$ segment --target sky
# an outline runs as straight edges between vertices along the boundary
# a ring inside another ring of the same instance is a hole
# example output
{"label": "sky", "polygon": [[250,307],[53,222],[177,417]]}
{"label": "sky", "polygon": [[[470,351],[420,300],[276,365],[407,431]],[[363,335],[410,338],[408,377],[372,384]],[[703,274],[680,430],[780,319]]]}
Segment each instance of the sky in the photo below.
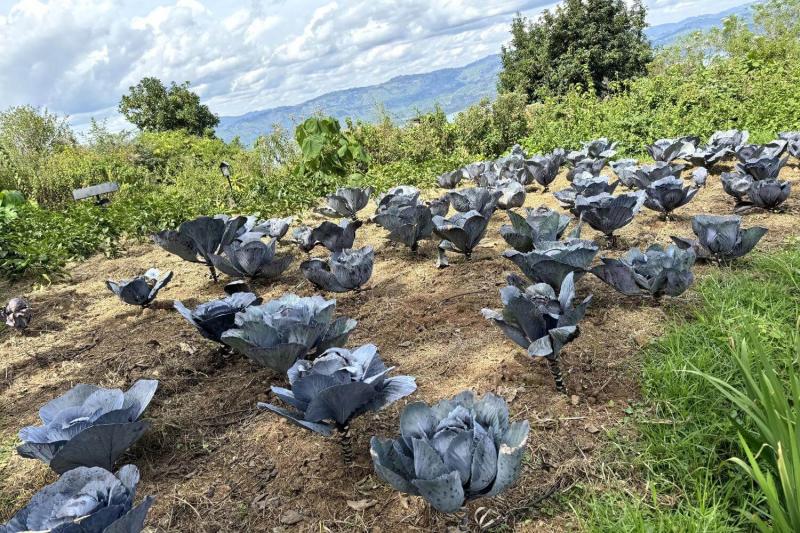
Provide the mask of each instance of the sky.
{"label": "sky", "polygon": [[[212,111],[222,116],[299,103],[331,91],[380,83],[398,75],[411,74],[464,65],[498,51],[509,38],[509,25],[516,12],[532,16],[554,5],[554,0],[156,0],[0,0],[0,109],[25,103],[67,115],[75,126],[87,125],[91,117],[108,120],[111,128],[125,124],[115,110],[121,96],[143,77],[154,76],[167,83],[188,81]],[[646,0],[650,25],[674,22],[691,16],[719,12],[752,0]]]}

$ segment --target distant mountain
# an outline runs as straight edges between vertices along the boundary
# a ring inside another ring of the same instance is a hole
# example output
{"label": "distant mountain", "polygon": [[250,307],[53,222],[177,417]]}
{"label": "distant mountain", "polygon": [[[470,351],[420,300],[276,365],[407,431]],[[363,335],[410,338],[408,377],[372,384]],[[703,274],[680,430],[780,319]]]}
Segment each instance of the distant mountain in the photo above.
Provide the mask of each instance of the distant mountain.
{"label": "distant mountain", "polygon": [[[274,124],[279,124],[292,132],[296,123],[319,111],[342,120],[347,117],[369,121],[377,119],[381,108],[396,121],[402,122],[412,118],[417,111],[428,112],[438,103],[447,114],[454,114],[487,97],[496,96],[497,77],[501,69],[500,55],[491,55],[462,67],[442,69],[427,73],[400,76],[378,85],[346,89],[325,94],[301,104],[251,112],[240,116],[222,117],[216,131],[218,136],[227,141],[237,136],[246,144],[252,144],[257,137],[269,131]],[[688,18],[679,22],[654,26],[647,29],[646,33],[655,46],[664,46],[689,33],[700,30],[706,30],[721,24],[724,19],[732,15],[750,18],[751,3],[719,13]]]}
{"label": "distant mountain", "polygon": [[279,124],[292,131],[294,124],[320,110],[343,121],[346,116],[370,121],[377,119],[381,106],[394,119],[401,122],[413,117],[417,111],[429,111],[438,103],[446,113],[453,113],[464,109],[485,97],[493,97],[496,93],[496,81],[501,65],[499,55],[492,55],[463,67],[443,69],[421,74],[399,76],[379,85],[346,89],[328,93],[298,105],[251,112],[241,116],[221,118],[216,134],[227,141],[238,135],[244,143],[249,144],[275,124]]}
{"label": "distant mountain", "polygon": [[646,34],[650,39],[654,46],[664,46],[670,44],[679,38],[697,31],[705,31],[715,27],[720,26],[725,19],[734,15],[741,17],[747,20],[751,20],[752,16],[751,7],[758,2],[738,6],[719,13],[692,17],[683,20],[678,22],[654,26],[647,29]]}

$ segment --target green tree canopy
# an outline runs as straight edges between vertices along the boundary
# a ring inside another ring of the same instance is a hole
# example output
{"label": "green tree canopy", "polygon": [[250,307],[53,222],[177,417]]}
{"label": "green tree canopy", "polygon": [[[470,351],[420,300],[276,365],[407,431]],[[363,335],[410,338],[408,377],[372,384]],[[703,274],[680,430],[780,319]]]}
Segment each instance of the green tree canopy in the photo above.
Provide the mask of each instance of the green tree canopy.
{"label": "green tree canopy", "polygon": [[640,0],[636,0],[630,8],[624,0],[567,0],[551,11],[545,11],[537,21],[519,15],[512,21],[512,42],[502,49],[503,70],[500,75],[499,87],[501,92],[523,92],[533,102],[541,93],[564,94],[576,85],[603,95],[608,92],[610,82],[625,80],[642,75],[652,58],[652,48],[644,34],[646,10]]}
{"label": "green tree canopy", "polygon": [[196,135],[213,135],[213,129],[219,122],[218,116],[212,113],[206,105],[201,104],[197,94],[189,90],[189,81],[179,85],[174,82],[167,88],[161,81],[153,77],[143,78],[136,86],[130,87],[129,94],[123,96],[118,108],[128,121],[137,126],[140,130],[154,132],[176,130],[184,130]]}

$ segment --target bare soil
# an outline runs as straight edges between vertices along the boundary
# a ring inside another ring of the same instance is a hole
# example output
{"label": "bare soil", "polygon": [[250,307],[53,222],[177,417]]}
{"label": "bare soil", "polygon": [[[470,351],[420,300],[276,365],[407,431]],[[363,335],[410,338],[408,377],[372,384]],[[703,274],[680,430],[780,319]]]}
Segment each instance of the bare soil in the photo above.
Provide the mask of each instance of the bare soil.
{"label": "bare soil", "polygon": [[[19,428],[38,423],[37,409],[79,382],[126,388],[139,378],[159,378],[161,386],[146,414],[154,426],[123,460],[138,465],[143,475],[138,494],[158,497],[148,522],[150,530],[193,532],[276,531],[368,531],[377,532],[442,531],[457,524],[460,517],[439,515],[418,498],[398,494],[374,476],[368,450],[371,435],[396,436],[401,402],[376,415],[364,416],[353,423],[356,466],[346,471],[336,442],[311,434],[255,407],[257,401],[271,401],[270,384],[285,384],[286,378],[254,365],[242,356],[226,355],[204,339],[171,308],[173,298],[192,305],[223,296],[221,284],[212,283],[204,267],[184,262],[152,245],[132,243],[117,258],[96,257],[70,268],[70,280],[42,288],[26,284],[0,286],[0,300],[24,293],[35,309],[34,323],[24,336],[7,330],[0,333],[0,522],[6,519],[55,475],[38,461],[22,459],[12,452]],[[656,306],[651,300],[623,297],[590,275],[579,282],[579,296],[595,295],[578,338],[561,352],[570,396],[557,393],[545,363],[531,360],[479,314],[482,307],[500,308],[498,290],[516,266],[499,256],[507,246],[497,232],[508,216],[497,210],[486,237],[470,262],[452,255],[450,269],[435,269],[436,241],[427,241],[416,255],[386,242],[384,230],[368,223],[359,231],[356,246],[371,245],[376,249],[375,271],[366,291],[335,296],[339,314],[359,320],[348,346],[376,343],[386,363],[417,378],[418,391],[405,401],[435,402],[469,387],[479,393],[494,392],[508,399],[513,419],[528,419],[532,427],[523,471],[517,485],[496,499],[474,501],[469,507],[473,529],[475,513],[515,531],[573,531],[578,526],[568,511],[549,517],[538,512],[542,499],[579,481],[592,483],[598,473],[608,433],[622,427],[626,408],[637,400],[637,354],[641,347],[663,332],[668,315],[690,312],[694,292]],[[693,202],[678,211],[678,220],[665,222],[646,208],[620,235],[619,249],[600,253],[617,256],[623,248],[669,242],[669,235],[691,236],[690,216],[701,213],[728,214],[733,207],[715,174]],[[122,304],[104,285],[106,279],[128,278],[154,266],[176,274],[153,308],[142,311]],[[755,213],[745,216],[745,226],[762,225],[770,229],[758,249],[776,248],[800,233],[800,194],[794,192],[784,213]],[[280,282],[254,287],[266,300],[288,292],[311,296],[316,291],[302,278],[298,266],[301,253],[287,246],[298,259]],[[529,193],[526,206],[558,206],[551,193]],[[800,190],[800,171],[788,167],[782,176]],[[551,190],[568,186],[563,174]],[[698,277],[716,267],[698,265]],[[587,227],[585,238],[597,236]]]}

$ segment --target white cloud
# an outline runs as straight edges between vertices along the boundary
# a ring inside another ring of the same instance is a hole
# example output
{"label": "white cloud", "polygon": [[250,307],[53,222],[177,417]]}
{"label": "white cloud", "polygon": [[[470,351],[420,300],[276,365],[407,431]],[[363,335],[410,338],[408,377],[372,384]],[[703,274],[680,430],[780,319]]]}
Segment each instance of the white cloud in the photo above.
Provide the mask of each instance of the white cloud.
{"label": "white cloud", "polygon": [[[382,82],[393,76],[465,64],[497,51],[508,38],[509,22],[517,11],[531,16],[552,4],[553,0],[403,0],[294,0],[290,2],[255,0],[233,2],[225,0],[140,0],[136,3],[118,0],[0,0],[0,108],[29,103],[72,115],[74,124],[86,123],[91,116],[110,117],[114,125],[121,121],[114,108],[127,88],[146,76],[155,76],[165,81],[190,82],[213,111],[225,115],[297,103],[333,90]],[[701,0],[650,0],[651,22],[669,21],[705,11],[717,11],[743,2],[739,0],[722,0],[711,9]]]}

